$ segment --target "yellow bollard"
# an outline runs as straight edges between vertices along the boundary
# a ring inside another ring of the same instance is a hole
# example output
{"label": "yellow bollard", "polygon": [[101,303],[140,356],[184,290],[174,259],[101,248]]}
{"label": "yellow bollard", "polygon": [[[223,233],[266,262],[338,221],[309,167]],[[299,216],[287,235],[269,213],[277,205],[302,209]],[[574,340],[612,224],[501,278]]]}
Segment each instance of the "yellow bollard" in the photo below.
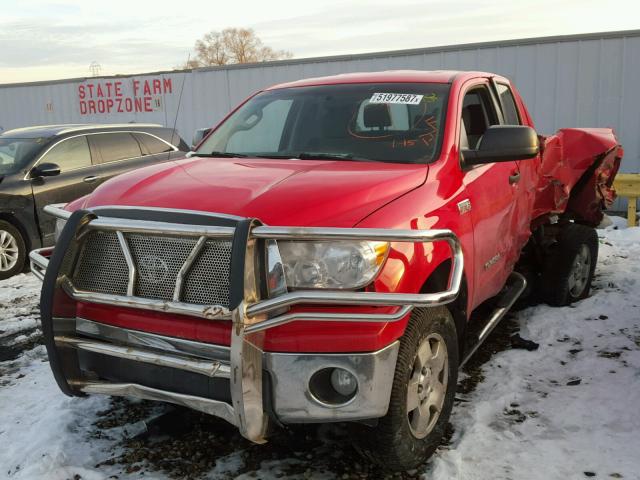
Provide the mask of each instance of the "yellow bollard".
{"label": "yellow bollard", "polygon": [[628,218],[628,226],[636,226],[637,198],[640,197],[640,174],[618,174],[614,181],[614,187],[618,196],[627,198],[628,202],[627,214]]}

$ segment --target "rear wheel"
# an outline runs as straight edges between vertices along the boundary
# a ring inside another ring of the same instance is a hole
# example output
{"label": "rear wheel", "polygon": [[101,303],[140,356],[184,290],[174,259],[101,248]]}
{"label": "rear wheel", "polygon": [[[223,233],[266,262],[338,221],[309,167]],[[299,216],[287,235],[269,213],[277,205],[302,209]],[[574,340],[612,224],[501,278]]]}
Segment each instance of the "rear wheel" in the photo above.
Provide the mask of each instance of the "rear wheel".
{"label": "rear wheel", "polygon": [[453,319],[445,307],[415,310],[404,334],[401,339],[388,413],[373,428],[356,425],[357,446],[363,455],[384,469],[397,471],[415,468],[431,456],[441,441],[452,408],[457,380],[458,364],[457,339]]}
{"label": "rear wheel", "polygon": [[24,241],[18,229],[11,224],[5,221],[0,221],[0,280],[6,279],[16,274],[21,272],[24,266],[26,255],[26,249]]}
{"label": "rear wheel", "polygon": [[549,257],[542,274],[540,285],[542,300],[551,305],[558,306],[568,305],[574,302],[587,297],[589,293],[598,255],[598,238],[595,229],[584,225],[576,224],[568,224],[560,234],[557,243]]}

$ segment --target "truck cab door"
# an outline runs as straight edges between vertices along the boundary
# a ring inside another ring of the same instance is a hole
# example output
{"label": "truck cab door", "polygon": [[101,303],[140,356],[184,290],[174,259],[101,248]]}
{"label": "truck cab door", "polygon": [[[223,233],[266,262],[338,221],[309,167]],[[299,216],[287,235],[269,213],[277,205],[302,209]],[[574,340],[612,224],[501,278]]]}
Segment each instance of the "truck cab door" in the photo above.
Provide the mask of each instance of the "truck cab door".
{"label": "truck cab door", "polygon": [[[514,228],[515,246],[518,252],[525,246],[531,234],[531,223],[535,199],[537,194],[536,187],[539,179],[540,155],[535,158],[517,161],[519,178],[516,188],[518,194],[515,200],[516,215]],[[502,125],[525,125],[534,127],[526,120],[526,116],[519,109],[511,86],[498,80],[494,84],[499,100],[503,115]]]}
{"label": "truck cab door", "polygon": [[[63,139],[52,146],[38,159],[28,176],[30,180],[35,204],[38,223],[42,238],[43,245],[48,246],[54,244],[55,218],[43,212],[45,205],[56,203],[66,203],[89,193],[98,185],[100,177],[100,171],[98,166],[93,164],[86,136],[79,135]],[[53,164],[59,166],[59,174],[52,176],[41,176],[37,174],[38,165]]]}
{"label": "truck cab door", "polygon": [[[474,283],[472,307],[500,292],[518,257],[514,240],[513,228],[516,211],[517,188],[519,180],[518,162],[510,161],[473,166],[461,165],[463,172],[463,181],[468,199],[463,209],[459,203],[460,214],[471,214],[474,242],[473,270]],[[499,124],[501,117],[487,80],[471,84],[465,88],[460,111],[460,149],[476,149],[482,140],[482,135],[489,126]]]}

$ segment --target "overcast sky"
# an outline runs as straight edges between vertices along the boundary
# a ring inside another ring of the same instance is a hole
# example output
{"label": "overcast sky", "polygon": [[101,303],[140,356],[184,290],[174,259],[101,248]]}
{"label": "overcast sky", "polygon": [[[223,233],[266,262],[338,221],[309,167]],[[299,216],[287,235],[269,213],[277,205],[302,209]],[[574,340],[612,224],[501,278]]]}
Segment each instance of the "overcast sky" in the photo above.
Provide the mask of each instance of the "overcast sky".
{"label": "overcast sky", "polygon": [[4,83],[90,76],[89,65],[95,61],[101,65],[103,75],[122,74],[171,69],[185,61],[196,40],[208,31],[232,27],[252,27],[267,46],[292,51],[295,58],[435,46],[506,39],[640,28],[640,2],[636,0],[411,0],[325,0],[312,2],[303,0],[267,0],[255,1],[185,0],[170,2],[151,0],[3,0],[0,4],[0,83]]}

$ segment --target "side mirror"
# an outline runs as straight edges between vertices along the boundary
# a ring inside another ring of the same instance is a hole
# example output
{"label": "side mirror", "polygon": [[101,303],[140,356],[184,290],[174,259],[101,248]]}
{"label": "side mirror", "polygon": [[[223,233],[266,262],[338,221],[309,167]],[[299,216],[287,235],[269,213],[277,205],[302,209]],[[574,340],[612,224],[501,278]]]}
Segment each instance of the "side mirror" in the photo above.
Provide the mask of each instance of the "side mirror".
{"label": "side mirror", "polygon": [[195,150],[196,147],[205,136],[210,132],[211,128],[204,128],[200,129],[197,129],[194,133],[192,141],[191,150]]}
{"label": "side mirror", "polygon": [[42,163],[35,166],[31,171],[31,178],[46,177],[58,176],[61,172],[59,165],[52,163]]}
{"label": "side mirror", "polygon": [[464,150],[461,152],[465,165],[472,165],[528,159],[536,156],[539,151],[539,143],[537,134],[532,128],[527,126],[501,125],[495,125],[488,128],[482,137],[476,150]]}

